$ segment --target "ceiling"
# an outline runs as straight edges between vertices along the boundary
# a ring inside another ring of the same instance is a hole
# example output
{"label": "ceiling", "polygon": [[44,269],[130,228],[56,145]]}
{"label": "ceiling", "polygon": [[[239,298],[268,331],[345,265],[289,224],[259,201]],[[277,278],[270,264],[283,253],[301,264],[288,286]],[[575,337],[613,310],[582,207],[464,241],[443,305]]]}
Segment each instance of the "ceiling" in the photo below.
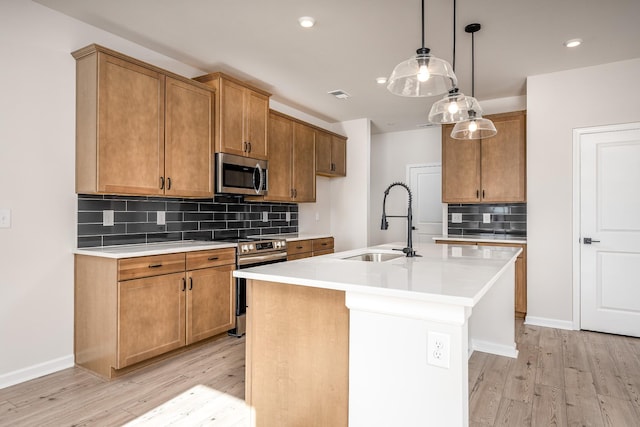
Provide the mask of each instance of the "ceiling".
{"label": "ceiling", "polygon": [[[338,122],[361,118],[371,118],[373,133],[414,129],[426,125],[430,105],[441,97],[405,98],[390,94],[385,86],[376,83],[376,77],[388,76],[398,63],[409,58],[421,44],[420,0],[34,0],[39,3],[207,72],[224,71],[272,92],[273,99],[329,122]],[[463,31],[468,23],[479,22],[483,27],[475,36],[475,96],[480,101],[526,94],[526,76],[534,75],[640,57],[640,26],[636,22],[640,14],[640,0],[457,0],[456,51],[456,73],[461,91],[471,95],[471,36]],[[451,62],[453,47],[453,0],[426,0],[426,44],[434,55]],[[316,25],[309,30],[298,26],[298,18],[306,15],[315,17]],[[563,41],[580,37],[585,43],[574,49],[564,48]],[[342,101],[326,93],[338,89],[348,92],[352,97]],[[603,76],[603,82],[615,84],[615,76]]]}

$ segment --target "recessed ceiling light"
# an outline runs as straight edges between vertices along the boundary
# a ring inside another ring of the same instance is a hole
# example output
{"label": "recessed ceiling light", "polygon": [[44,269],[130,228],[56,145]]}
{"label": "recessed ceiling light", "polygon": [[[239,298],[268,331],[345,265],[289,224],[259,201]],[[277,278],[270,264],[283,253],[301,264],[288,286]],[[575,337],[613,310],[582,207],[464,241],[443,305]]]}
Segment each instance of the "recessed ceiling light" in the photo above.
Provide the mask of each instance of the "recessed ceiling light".
{"label": "recessed ceiling light", "polygon": [[380,84],[385,84],[387,82],[387,78],[385,77],[377,77],[376,80],[377,83]]}
{"label": "recessed ceiling light", "polygon": [[565,47],[571,48],[579,46],[582,43],[582,39],[578,38],[574,38],[576,39],[571,39],[564,42]]}
{"label": "recessed ceiling light", "polygon": [[304,28],[309,28],[313,27],[315,23],[315,19],[312,17],[307,16],[303,16],[298,19],[300,25]]}

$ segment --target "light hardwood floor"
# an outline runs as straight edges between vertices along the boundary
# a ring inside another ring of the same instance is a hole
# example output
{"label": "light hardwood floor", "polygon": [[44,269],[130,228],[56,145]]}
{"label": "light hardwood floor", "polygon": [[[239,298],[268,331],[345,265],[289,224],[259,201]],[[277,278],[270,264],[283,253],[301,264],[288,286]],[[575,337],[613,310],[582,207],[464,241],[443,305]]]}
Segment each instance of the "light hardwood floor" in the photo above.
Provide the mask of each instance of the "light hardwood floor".
{"label": "light hardwood floor", "polygon": [[[568,331],[524,325],[520,321],[516,324],[519,358],[513,359],[476,352],[469,361],[470,426],[599,426],[631,427],[640,426],[640,339],[581,331]],[[217,341],[108,382],[102,380],[78,368],[69,369],[24,383],[0,390],[0,426],[118,426],[138,417],[193,387],[202,384],[242,399],[244,395],[244,339],[222,337]],[[212,420],[211,425],[228,425]]]}

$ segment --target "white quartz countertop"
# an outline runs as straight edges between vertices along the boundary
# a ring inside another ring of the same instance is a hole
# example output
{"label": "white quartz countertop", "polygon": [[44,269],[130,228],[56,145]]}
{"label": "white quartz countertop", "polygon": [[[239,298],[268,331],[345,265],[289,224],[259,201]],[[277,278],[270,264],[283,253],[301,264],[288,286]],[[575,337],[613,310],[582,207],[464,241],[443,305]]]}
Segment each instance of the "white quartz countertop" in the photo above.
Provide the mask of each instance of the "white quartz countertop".
{"label": "white quartz countertop", "polygon": [[167,254],[181,252],[185,252],[226,248],[236,248],[236,243],[208,241],[179,241],[177,242],[171,242],[110,246],[104,247],[80,248],[74,250],[74,254],[94,256],[117,259],[143,256]]}
{"label": "white quartz countertop", "polygon": [[433,240],[444,240],[454,242],[470,242],[493,243],[491,242],[500,243],[507,243],[522,244],[526,244],[527,242],[526,238],[507,238],[503,235],[497,235],[493,236],[463,236],[465,237],[457,236],[444,236],[434,237]]}
{"label": "white quartz countertop", "polygon": [[[362,293],[414,299],[473,307],[515,259],[520,252],[520,248],[500,247],[460,246],[432,243],[413,245],[420,257],[408,258],[393,248],[402,248],[404,244],[396,243],[336,253],[322,256],[238,270],[233,273],[235,277]],[[394,254],[403,255],[394,259],[382,262],[373,262],[343,259],[367,252]]]}

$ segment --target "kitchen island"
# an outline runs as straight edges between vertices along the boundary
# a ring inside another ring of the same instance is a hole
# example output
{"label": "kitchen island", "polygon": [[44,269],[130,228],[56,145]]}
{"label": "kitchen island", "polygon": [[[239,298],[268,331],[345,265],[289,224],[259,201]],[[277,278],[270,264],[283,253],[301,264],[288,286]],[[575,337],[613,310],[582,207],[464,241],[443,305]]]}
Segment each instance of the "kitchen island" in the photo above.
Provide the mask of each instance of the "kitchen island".
{"label": "kitchen island", "polygon": [[256,426],[273,425],[387,426],[391,425],[414,426],[435,425],[468,426],[468,357],[474,349],[512,357],[517,356],[514,334],[514,264],[520,248],[422,244],[415,247],[419,257],[407,258],[397,251],[404,244],[391,244],[236,271],[234,275],[248,280],[247,316],[246,402],[252,406]]}

